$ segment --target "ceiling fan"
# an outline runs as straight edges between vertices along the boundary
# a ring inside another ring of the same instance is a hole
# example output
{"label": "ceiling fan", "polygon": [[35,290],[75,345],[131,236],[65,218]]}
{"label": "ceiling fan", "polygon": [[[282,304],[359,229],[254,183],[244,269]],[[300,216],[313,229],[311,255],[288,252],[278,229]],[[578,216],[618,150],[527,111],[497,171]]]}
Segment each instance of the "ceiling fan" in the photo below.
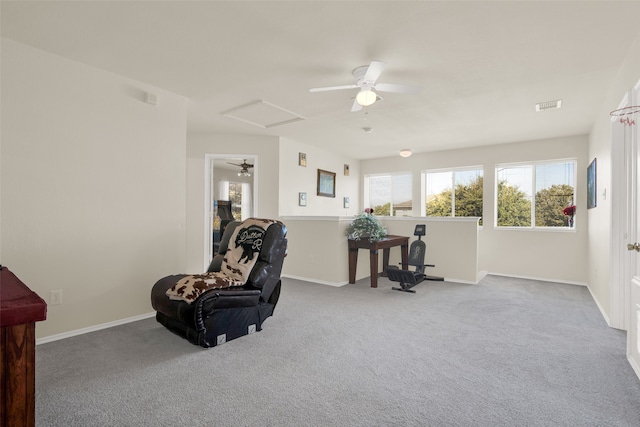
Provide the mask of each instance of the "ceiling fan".
{"label": "ceiling fan", "polygon": [[238,176],[247,176],[247,177],[251,176],[250,171],[249,173],[249,168],[253,168],[255,166],[252,164],[248,164],[245,159],[243,159],[243,163],[240,164],[228,162],[227,163],[232,165],[241,167],[241,169],[238,173]]}
{"label": "ceiling fan", "polygon": [[318,92],[349,89],[360,88],[350,111],[355,112],[361,110],[363,106],[367,106],[371,105],[380,99],[373,89],[380,92],[385,92],[411,94],[417,94],[421,91],[421,87],[417,86],[385,83],[375,83],[386,67],[386,62],[373,60],[369,65],[360,66],[354,69],[352,73],[356,81],[356,84],[314,88],[310,89],[310,92]]}

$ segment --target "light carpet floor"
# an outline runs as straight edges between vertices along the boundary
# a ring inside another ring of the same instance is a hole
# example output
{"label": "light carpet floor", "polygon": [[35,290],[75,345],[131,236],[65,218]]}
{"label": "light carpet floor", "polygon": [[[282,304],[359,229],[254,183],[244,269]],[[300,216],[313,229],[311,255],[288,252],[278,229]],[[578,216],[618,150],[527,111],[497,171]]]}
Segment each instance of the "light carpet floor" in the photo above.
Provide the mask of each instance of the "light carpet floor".
{"label": "light carpet floor", "polygon": [[197,348],[150,319],[37,346],[36,407],[37,426],[589,426],[640,426],[640,382],[625,358],[626,332],[608,328],[585,287],[489,276],[476,285],[426,281],[415,287],[416,295],[391,290],[392,283],[381,277],[378,289],[369,288],[367,280],[337,288],[284,278],[281,298],[273,316],[264,323],[262,331],[211,349]]}

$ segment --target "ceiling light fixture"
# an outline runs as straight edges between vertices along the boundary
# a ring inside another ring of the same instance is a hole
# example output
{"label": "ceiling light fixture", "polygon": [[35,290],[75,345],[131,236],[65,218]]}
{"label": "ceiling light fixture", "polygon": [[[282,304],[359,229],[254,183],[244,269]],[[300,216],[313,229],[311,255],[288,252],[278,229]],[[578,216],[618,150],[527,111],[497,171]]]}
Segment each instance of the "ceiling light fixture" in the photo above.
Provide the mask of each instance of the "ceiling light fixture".
{"label": "ceiling light fixture", "polygon": [[357,94],[356,99],[358,103],[362,106],[369,106],[375,103],[377,98],[376,94],[372,91],[371,90],[363,89]]}
{"label": "ceiling light fixture", "polygon": [[399,153],[401,157],[408,157],[412,155],[412,151],[409,149],[401,149]]}
{"label": "ceiling light fixture", "polygon": [[251,173],[246,170],[243,170],[237,173],[239,174],[236,175],[241,176],[250,177],[251,175]]}

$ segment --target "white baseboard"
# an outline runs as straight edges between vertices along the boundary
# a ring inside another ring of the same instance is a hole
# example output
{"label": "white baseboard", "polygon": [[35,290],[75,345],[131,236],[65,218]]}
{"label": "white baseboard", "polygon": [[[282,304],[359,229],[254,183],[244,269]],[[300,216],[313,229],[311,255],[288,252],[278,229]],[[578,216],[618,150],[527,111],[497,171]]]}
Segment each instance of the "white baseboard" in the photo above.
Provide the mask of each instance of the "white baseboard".
{"label": "white baseboard", "polygon": [[336,287],[341,287],[349,283],[347,282],[332,282],[315,279],[311,278],[292,275],[286,274],[281,275],[282,278],[287,278],[304,281],[308,282],[321,284]]}
{"label": "white baseboard", "polygon": [[640,366],[637,365],[634,359],[633,359],[628,355],[627,354],[627,359],[632,367],[638,378],[640,379]]}
{"label": "white baseboard", "polygon": [[567,284],[572,285],[583,286],[588,287],[587,283],[583,282],[574,281],[570,281],[558,279],[543,278],[539,277],[527,276],[522,276],[509,274],[505,274],[489,272],[488,275],[500,276],[513,278],[533,280],[554,283]]}
{"label": "white baseboard", "polygon": [[587,289],[588,289],[591,296],[604,319],[606,323],[609,327],[612,327],[611,324],[610,320],[606,312],[595,295],[591,290],[591,289],[587,284]]}
{"label": "white baseboard", "polygon": [[101,324],[53,335],[41,338],[36,340],[36,345],[43,344],[67,338],[88,333],[121,325],[153,317],[156,315],[156,312],[152,312],[144,314]]}
{"label": "white baseboard", "polygon": [[475,285],[479,283],[479,281],[471,281],[456,279],[444,277],[444,281],[447,282],[453,283],[470,284]]}

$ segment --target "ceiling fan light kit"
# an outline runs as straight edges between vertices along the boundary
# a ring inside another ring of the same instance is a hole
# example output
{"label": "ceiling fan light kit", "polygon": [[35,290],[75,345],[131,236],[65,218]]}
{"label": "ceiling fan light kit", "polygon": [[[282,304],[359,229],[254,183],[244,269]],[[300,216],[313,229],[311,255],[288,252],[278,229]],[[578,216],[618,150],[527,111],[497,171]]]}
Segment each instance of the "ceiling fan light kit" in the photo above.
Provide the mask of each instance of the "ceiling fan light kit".
{"label": "ceiling fan light kit", "polygon": [[247,159],[243,159],[243,163],[240,164],[236,163],[227,162],[227,163],[235,166],[238,166],[242,169],[236,174],[239,176],[251,177],[251,173],[249,172],[249,168],[253,168],[255,166],[252,164],[248,164],[246,160]]}
{"label": "ceiling fan light kit", "polygon": [[363,89],[357,94],[356,99],[358,103],[362,106],[369,106],[375,103],[376,101],[377,96],[376,95],[373,91],[369,90],[365,90]]}
{"label": "ceiling fan light kit", "polygon": [[417,94],[421,91],[421,87],[408,85],[382,83],[376,85],[376,81],[380,76],[386,67],[386,63],[381,61],[373,61],[368,65],[360,66],[353,70],[352,74],[355,79],[355,84],[314,88],[310,89],[310,92],[318,92],[340,90],[360,88],[358,93],[351,109],[352,112],[360,111],[363,106],[369,106],[375,103],[378,97],[374,90],[381,92],[387,92],[409,94]]}

